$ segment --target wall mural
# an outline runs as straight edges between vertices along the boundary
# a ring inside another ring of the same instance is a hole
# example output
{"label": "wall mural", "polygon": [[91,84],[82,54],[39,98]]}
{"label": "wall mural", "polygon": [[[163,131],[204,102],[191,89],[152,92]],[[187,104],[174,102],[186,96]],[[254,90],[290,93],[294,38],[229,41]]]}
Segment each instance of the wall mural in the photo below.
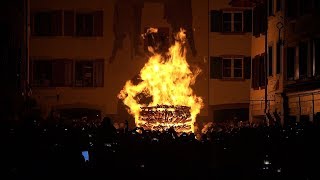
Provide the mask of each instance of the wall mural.
{"label": "wall mural", "polygon": [[118,51],[123,48],[123,42],[126,36],[129,36],[131,44],[130,45],[132,52],[131,59],[136,55],[142,55],[142,52],[139,51],[139,46],[141,35],[141,20],[142,10],[145,2],[152,2],[163,3],[164,7],[164,17],[170,25],[172,29],[172,34],[176,34],[180,29],[181,27],[186,30],[186,34],[191,51],[194,57],[197,53],[195,45],[192,24],[193,20],[192,11],[192,5],[191,0],[116,0],[114,7],[114,18],[113,31],[115,38],[113,44],[113,48],[111,56],[109,60],[112,62],[115,58]]}

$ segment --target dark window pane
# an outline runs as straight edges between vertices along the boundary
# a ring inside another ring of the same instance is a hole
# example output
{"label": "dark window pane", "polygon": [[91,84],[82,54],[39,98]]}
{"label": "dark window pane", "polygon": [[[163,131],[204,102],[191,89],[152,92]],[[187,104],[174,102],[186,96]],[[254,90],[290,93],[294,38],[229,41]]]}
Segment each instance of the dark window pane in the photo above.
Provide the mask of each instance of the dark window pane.
{"label": "dark window pane", "polygon": [[40,60],[38,61],[34,61],[33,74],[33,84],[36,86],[41,86],[48,87],[51,85],[52,77],[52,63],[53,62],[44,60]]}
{"label": "dark window pane", "polygon": [[223,59],[223,77],[231,77],[231,59]]}
{"label": "dark window pane", "polygon": [[306,78],[307,76],[307,71],[308,49],[308,44],[305,42],[301,42],[299,46],[299,78],[302,79]]}
{"label": "dark window pane", "polygon": [[226,32],[231,32],[232,28],[231,30],[231,13],[224,13],[223,16],[223,31]]}
{"label": "dark window pane", "polygon": [[241,77],[242,79],[242,69],[234,69],[234,77],[238,77],[236,78]]}
{"label": "dark window pane", "polygon": [[234,21],[237,22],[242,22],[242,13],[234,13]]}
{"label": "dark window pane", "polygon": [[273,47],[269,47],[268,50],[268,64],[269,62],[268,67],[268,75],[271,76],[273,75]]}
{"label": "dark window pane", "polygon": [[77,14],[76,19],[76,31],[78,36],[93,36],[93,14]]}
{"label": "dark window pane", "polygon": [[289,80],[293,80],[294,76],[294,70],[295,54],[295,48],[293,47],[288,47],[287,50],[287,79]]}
{"label": "dark window pane", "polygon": [[282,0],[276,0],[276,11],[280,11],[282,8]]}
{"label": "dark window pane", "polygon": [[75,63],[75,86],[89,87],[93,86],[93,62],[87,61],[79,61]]}
{"label": "dark window pane", "polygon": [[273,0],[268,0],[268,14],[269,16],[273,15]]}
{"label": "dark window pane", "polygon": [[44,36],[51,35],[52,33],[52,16],[50,12],[41,12],[36,14],[34,18],[34,31],[36,35]]}
{"label": "dark window pane", "polygon": [[315,45],[314,49],[315,51],[314,50],[315,56],[315,74],[316,76],[320,76],[320,39],[315,39],[314,42],[314,47]]}
{"label": "dark window pane", "polygon": [[234,59],[234,68],[241,68],[242,70],[242,59]]}
{"label": "dark window pane", "polygon": [[280,43],[277,43],[276,50],[277,51],[276,54],[276,66],[277,64],[276,70],[277,74],[280,74],[281,70],[281,47]]}
{"label": "dark window pane", "polygon": [[242,32],[242,13],[234,13],[234,32]]}
{"label": "dark window pane", "polygon": [[224,68],[223,71],[223,77],[231,77],[231,69],[229,68]]}

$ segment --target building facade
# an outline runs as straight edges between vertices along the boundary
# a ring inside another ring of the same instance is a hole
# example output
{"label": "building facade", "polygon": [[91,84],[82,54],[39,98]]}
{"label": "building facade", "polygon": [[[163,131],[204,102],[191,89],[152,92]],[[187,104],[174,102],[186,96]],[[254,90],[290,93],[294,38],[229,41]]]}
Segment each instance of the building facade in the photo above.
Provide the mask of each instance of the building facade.
{"label": "building facade", "polygon": [[[92,110],[92,115],[97,117],[110,116],[116,121],[122,122],[127,119],[132,125],[133,119],[127,112],[123,104],[117,97],[127,80],[135,80],[141,69],[148,59],[147,47],[149,42],[140,37],[150,27],[158,27],[162,43],[167,44],[173,40],[171,34],[177,31],[178,26],[183,26],[187,29],[188,43],[188,49],[187,60],[190,65],[200,67],[202,71],[193,88],[197,95],[203,97],[204,105],[198,119],[207,119],[208,115],[208,40],[208,1],[183,1],[184,6],[180,5],[182,1],[144,0],[131,1],[119,0],[115,1],[95,0],[91,1],[79,0],[66,1],[60,0],[54,1],[30,0],[30,9],[31,34],[30,41],[30,81],[32,85],[33,95],[40,107],[43,117],[51,116],[52,111],[59,109],[68,109],[72,108]],[[186,16],[187,21],[179,21]],[[178,13],[182,8],[184,13]]]}
{"label": "building facade", "polygon": [[210,25],[209,48],[210,61],[209,102],[209,111],[210,119],[216,122],[231,122],[246,121],[249,119],[250,89],[251,68],[252,20],[252,10],[250,6],[247,7],[230,4],[230,0],[209,0],[209,6],[211,18]]}
{"label": "building facade", "polygon": [[116,97],[127,80],[135,80],[140,70],[147,61],[148,57],[147,46],[149,42],[140,38],[148,27],[158,27],[165,45],[172,41],[171,35],[181,27],[187,29],[188,45],[187,60],[191,67],[196,66],[202,70],[193,88],[196,94],[204,99],[204,106],[196,120],[200,123],[214,121],[220,122],[245,121],[249,119],[251,64],[252,48],[252,7],[245,7],[233,6],[229,0],[217,1],[175,0],[171,1],[157,0],[140,0],[127,2],[123,0],[111,1],[96,0],[92,1],[49,1],[31,0],[30,7],[31,36],[30,41],[30,79],[33,89],[33,96],[41,107],[43,117],[48,117],[54,109],[79,108],[93,109],[98,117],[107,115],[120,120],[133,119],[126,111],[122,102]]}
{"label": "building facade", "polygon": [[[269,122],[278,122],[283,124],[300,121],[308,122],[316,119],[319,109],[317,104],[318,90],[319,92],[318,80],[319,42],[319,24],[316,19],[319,17],[319,2],[315,0],[308,0],[304,1],[294,0],[290,1],[278,0],[267,0],[265,5],[255,5],[253,12],[254,17],[253,20],[252,55],[252,81],[250,95],[251,104],[250,113],[251,120],[260,122],[266,118]],[[266,16],[268,20],[268,26],[261,25]],[[264,33],[267,28],[267,49],[264,44],[266,38]],[[267,94],[267,106],[265,106],[265,97]],[[266,65],[264,62],[265,57],[267,57]],[[267,75],[267,81],[264,80]]]}

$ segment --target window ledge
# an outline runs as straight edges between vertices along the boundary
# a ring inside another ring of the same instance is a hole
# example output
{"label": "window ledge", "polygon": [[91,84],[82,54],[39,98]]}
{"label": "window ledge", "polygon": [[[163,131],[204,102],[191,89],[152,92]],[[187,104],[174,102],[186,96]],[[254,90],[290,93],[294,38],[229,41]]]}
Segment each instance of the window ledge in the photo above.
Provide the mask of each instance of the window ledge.
{"label": "window ledge", "polygon": [[225,35],[246,35],[248,33],[253,33],[251,32],[220,32],[220,34]]}
{"label": "window ledge", "polygon": [[244,81],[247,79],[241,78],[223,78],[219,80],[226,81]]}

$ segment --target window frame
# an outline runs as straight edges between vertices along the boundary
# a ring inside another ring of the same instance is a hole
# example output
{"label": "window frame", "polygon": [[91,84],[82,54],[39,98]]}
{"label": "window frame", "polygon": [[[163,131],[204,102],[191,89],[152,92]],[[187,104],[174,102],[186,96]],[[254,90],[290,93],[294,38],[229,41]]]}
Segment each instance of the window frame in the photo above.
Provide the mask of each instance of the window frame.
{"label": "window frame", "polygon": [[[222,79],[244,79],[244,57],[223,57],[222,60]],[[230,69],[231,72],[230,77],[226,76],[224,76],[224,61],[228,59],[229,60],[231,60],[231,64]],[[240,69],[240,68],[235,68],[234,61],[235,63],[235,59],[241,59],[241,73],[242,76],[240,77],[235,77],[235,69]]]}
{"label": "window frame", "polygon": [[[240,33],[244,32],[244,12],[242,11],[222,11],[222,32],[227,33]],[[235,31],[234,24],[235,20],[234,22],[234,17],[236,13],[240,13],[241,15],[241,31]],[[231,22],[230,20],[231,26],[231,31],[225,31],[224,28],[225,21],[224,20],[224,14],[231,14]]]}

